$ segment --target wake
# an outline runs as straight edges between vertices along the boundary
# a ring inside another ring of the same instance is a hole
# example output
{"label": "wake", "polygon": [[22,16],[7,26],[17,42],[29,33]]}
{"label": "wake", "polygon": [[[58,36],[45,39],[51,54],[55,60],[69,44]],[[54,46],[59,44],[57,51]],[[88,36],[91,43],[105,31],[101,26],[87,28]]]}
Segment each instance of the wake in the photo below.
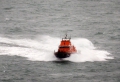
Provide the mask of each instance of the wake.
{"label": "wake", "polygon": [[[31,40],[33,39],[13,39],[2,37],[0,37],[0,55],[6,55],[13,56],[17,55],[18,56],[25,57],[29,60],[36,61],[58,61],[58,60],[54,55],[54,50],[57,51],[59,45],[61,40],[60,38],[48,36],[41,36],[37,37],[38,38]],[[77,50],[77,53],[76,54],[72,54],[69,58],[63,59],[66,60],[74,62],[80,62],[93,61],[91,62],[96,61],[105,61],[109,59],[113,59],[113,58],[110,53],[104,50],[97,50],[92,43],[92,42],[87,39],[83,38],[75,38],[71,40],[72,44],[74,44]]]}

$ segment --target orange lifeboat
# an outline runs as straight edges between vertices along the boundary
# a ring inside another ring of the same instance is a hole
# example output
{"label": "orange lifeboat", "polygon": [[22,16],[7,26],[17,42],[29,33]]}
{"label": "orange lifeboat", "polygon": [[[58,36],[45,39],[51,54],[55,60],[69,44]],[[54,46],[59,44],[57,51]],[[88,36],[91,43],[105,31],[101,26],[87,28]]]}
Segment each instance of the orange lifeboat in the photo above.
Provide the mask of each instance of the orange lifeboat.
{"label": "orange lifeboat", "polygon": [[70,39],[72,38],[67,38],[67,34],[64,39],[63,37],[62,40],[60,44],[57,52],[54,52],[54,55],[58,58],[60,59],[70,57],[70,55],[77,52],[76,48],[75,48],[73,44],[72,46]]}

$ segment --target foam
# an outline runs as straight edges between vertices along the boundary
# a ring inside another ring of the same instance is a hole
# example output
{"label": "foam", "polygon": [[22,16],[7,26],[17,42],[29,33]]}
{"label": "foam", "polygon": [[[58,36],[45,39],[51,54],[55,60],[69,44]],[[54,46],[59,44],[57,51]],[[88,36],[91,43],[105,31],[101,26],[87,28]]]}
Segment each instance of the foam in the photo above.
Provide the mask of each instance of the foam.
{"label": "foam", "polygon": [[[45,36],[40,36],[35,39],[31,40],[33,39],[13,39],[2,37],[0,37],[0,43],[3,44],[7,44],[5,45],[1,45],[0,48],[0,55],[7,55],[12,56],[16,55],[18,56],[25,57],[30,60],[33,61],[57,61],[57,59],[54,55],[54,50],[57,51],[59,44],[61,39],[56,37],[47,36],[43,35]],[[74,45],[75,45],[78,52],[76,54],[72,54],[71,57],[64,59],[65,60],[71,61],[74,62],[80,62],[93,61],[91,62],[96,61],[106,61],[108,59],[113,59],[113,58],[110,53],[104,50],[97,50],[92,43],[92,42],[85,38],[75,38],[71,40]]]}

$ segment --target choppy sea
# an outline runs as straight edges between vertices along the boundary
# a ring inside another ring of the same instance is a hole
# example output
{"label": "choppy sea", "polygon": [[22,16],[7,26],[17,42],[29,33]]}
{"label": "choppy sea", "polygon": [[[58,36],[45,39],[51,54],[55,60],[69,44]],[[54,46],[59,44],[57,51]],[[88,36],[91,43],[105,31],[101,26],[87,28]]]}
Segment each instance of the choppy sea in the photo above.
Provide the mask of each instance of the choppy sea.
{"label": "choppy sea", "polygon": [[[120,82],[120,0],[0,0],[0,82]],[[71,55],[71,57],[61,60],[57,59],[54,55],[54,49],[56,52],[60,43],[61,39],[67,33],[71,38],[71,43],[76,46],[77,52],[76,54]]]}

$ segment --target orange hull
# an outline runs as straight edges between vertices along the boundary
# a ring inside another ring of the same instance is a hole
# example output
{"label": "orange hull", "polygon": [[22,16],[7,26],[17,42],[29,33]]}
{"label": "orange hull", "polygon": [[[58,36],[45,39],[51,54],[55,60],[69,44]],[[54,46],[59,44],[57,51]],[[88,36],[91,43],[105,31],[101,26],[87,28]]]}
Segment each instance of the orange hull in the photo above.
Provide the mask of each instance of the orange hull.
{"label": "orange hull", "polygon": [[71,44],[70,38],[68,39],[66,34],[66,37],[63,39],[62,40],[60,44],[57,52],[54,52],[54,55],[58,58],[65,58],[70,57],[70,55],[77,52],[76,47],[75,49],[74,45]]}

